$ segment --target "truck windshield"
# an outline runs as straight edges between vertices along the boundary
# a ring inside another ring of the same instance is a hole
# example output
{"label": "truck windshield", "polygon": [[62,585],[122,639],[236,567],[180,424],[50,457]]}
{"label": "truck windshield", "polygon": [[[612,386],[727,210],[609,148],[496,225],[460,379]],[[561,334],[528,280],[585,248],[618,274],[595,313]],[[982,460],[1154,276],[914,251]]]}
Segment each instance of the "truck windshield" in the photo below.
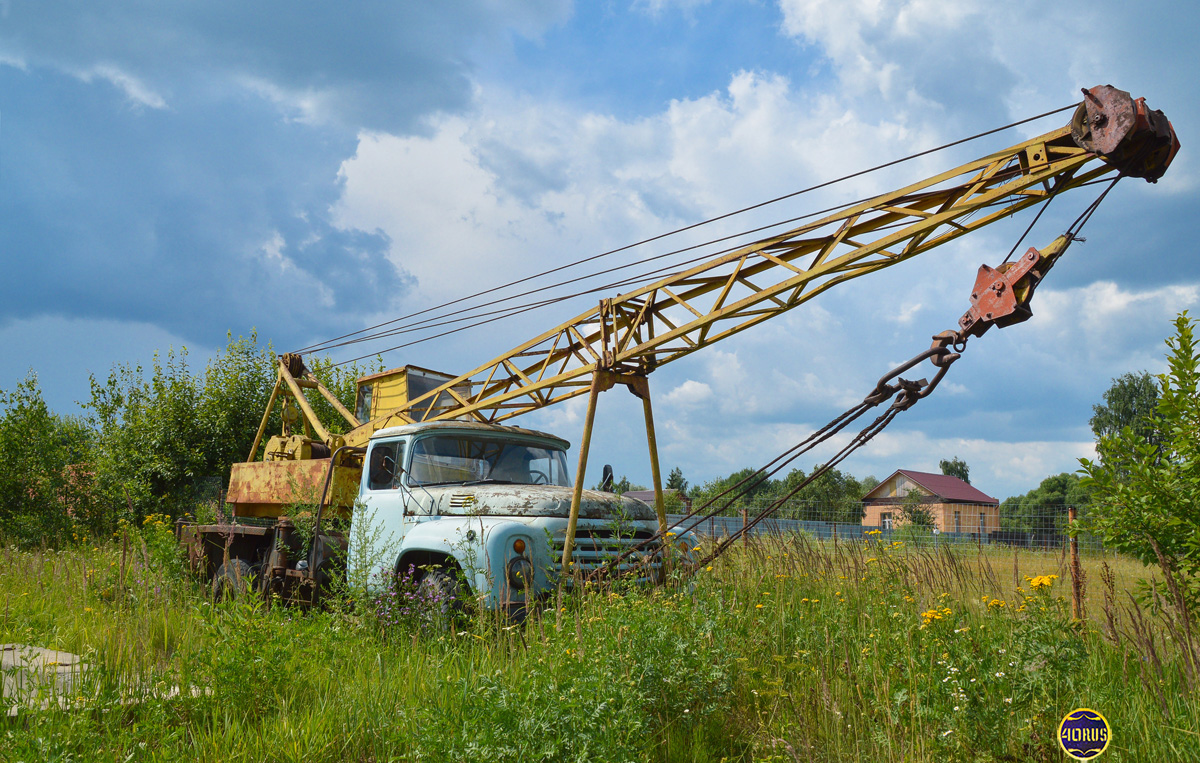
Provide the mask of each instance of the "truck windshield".
{"label": "truck windshield", "polygon": [[409,478],[410,484],[432,485],[437,484],[484,482],[515,484],[537,484],[567,486],[571,484],[567,471],[564,451],[536,444],[460,434],[448,434],[421,438],[413,447]]}

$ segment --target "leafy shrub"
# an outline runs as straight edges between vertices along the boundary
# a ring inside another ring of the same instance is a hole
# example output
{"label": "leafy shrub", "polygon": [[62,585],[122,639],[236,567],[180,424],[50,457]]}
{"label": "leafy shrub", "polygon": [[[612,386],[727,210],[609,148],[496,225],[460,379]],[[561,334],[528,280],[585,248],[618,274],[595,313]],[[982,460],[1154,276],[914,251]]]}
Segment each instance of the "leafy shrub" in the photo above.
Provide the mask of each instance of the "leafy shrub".
{"label": "leafy shrub", "polygon": [[191,675],[187,676],[193,684],[205,687],[201,703],[218,712],[249,720],[259,719],[282,711],[291,697],[306,695],[304,678],[308,673],[303,666],[321,655],[313,638],[312,624],[276,612],[264,613],[258,603],[247,596],[202,606],[203,617],[201,630],[186,661]]}
{"label": "leafy shrub", "polygon": [[0,533],[22,546],[44,544],[53,546],[74,540],[81,542],[106,535],[111,529],[98,513],[92,497],[93,474],[86,463],[90,434],[81,421],[52,414],[43,399],[36,377],[31,374],[11,392],[0,391],[0,504]]}
{"label": "leafy shrub", "polygon": [[568,660],[561,672],[546,666],[535,666],[514,676],[498,674],[477,679],[463,678],[458,685],[462,703],[449,712],[429,710],[421,714],[422,734],[418,756],[436,760],[526,763],[530,761],[624,761],[641,759],[647,740],[639,696],[628,683],[613,682],[612,675],[585,662]]}
{"label": "leafy shrub", "polygon": [[1158,377],[1159,389],[1154,428],[1125,428],[1115,435],[1103,436],[1097,444],[1098,460],[1081,459],[1085,485],[1095,491],[1087,523],[1089,529],[1104,537],[1105,546],[1134,556],[1149,565],[1160,565],[1169,583],[1175,584],[1181,606],[1185,598],[1200,602],[1200,439],[1200,344],[1196,340],[1194,323],[1185,310],[1175,321],[1175,335],[1166,340],[1168,371]]}
{"label": "leafy shrub", "polygon": [[[139,365],[118,365],[101,381],[92,376],[89,404],[93,466],[100,498],[113,518],[122,516],[138,524],[147,514],[162,513],[174,518],[196,509],[197,505],[210,497],[207,486],[211,479],[218,485],[226,484],[231,464],[258,455],[248,454],[277,377],[277,361],[272,345],[260,346],[256,333],[247,338],[231,338],[226,348],[209,362],[201,375],[189,368],[187,348],[155,356],[148,372]],[[325,358],[309,358],[310,369],[345,405],[353,405],[356,377],[373,369],[350,365],[338,368]],[[343,432],[347,425],[322,396],[314,395],[309,402],[332,432]],[[279,431],[281,424],[277,407],[268,417],[268,432]]]}

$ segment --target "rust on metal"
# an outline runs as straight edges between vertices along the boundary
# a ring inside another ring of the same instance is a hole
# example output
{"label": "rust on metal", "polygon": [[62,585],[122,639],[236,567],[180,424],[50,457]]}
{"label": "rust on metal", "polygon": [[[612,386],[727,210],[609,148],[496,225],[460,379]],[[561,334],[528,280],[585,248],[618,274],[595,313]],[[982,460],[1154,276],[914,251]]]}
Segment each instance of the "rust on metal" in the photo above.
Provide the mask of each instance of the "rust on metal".
{"label": "rust on metal", "polygon": [[1143,98],[1133,99],[1129,93],[1109,85],[1101,85],[1083,91],[1085,99],[1076,111],[1071,124],[1073,138],[1080,147],[1100,155],[1127,176],[1143,178],[1155,183],[1166,171],[1181,146],[1171,123],[1161,111],[1148,109]]}
{"label": "rust on metal", "polygon": [[[320,500],[331,461],[327,459],[263,461],[233,464],[227,502],[234,505],[238,516],[247,517],[276,517],[284,514],[284,505],[306,503],[316,506]],[[348,517],[358,491],[362,468],[350,465],[333,466],[333,475],[327,501],[328,511],[332,516]]]}
{"label": "rust on metal", "polygon": [[970,298],[971,307],[959,320],[959,340],[963,341],[970,336],[981,336],[993,325],[1003,327],[1027,320],[1033,315],[1029,303],[1037,286],[1072,241],[1069,236],[1061,236],[1042,250],[1032,247],[1017,261],[994,268],[985,264],[980,266]]}
{"label": "rust on metal", "polygon": [[190,569],[198,575],[210,580],[221,564],[232,558],[253,558],[257,549],[262,545],[264,538],[272,532],[271,528],[249,525],[222,524],[212,525],[199,525],[179,519],[176,530],[178,539],[184,545]]}
{"label": "rust on metal", "polygon": [[1031,247],[1019,260],[1008,267],[993,268],[985,264],[980,266],[970,299],[972,307],[958,320],[961,329],[966,336],[980,336],[993,325],[1002,327],[1027,320],[1033,314],[1028,305],[1017,300],[1016,284],[1029,273],[1038,262],[1040,256],[1036,247]]}

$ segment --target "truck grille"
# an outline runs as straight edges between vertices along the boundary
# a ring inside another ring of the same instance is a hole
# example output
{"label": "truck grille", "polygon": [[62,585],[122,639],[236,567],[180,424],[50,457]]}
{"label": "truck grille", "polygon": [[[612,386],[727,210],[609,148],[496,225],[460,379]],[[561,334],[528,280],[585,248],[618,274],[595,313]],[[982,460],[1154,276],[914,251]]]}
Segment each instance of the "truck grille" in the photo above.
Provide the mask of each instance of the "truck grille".
{"label": "truck grille", "polygon": [[[641,544],[655,535],[653,531],[642,529],[618,531],[607,527],[578,527],[572,553],[572,560],[581,572],[587,573],[602,566],[631,547]],[[626,558],[616,567],[619,572],[640,572],[639,577],[649,578],[656,569],[661,566],[661,559],[653,552],[661,545],[657,541]],[[553,555],[552,568],[555,572],[561,572],[561,559],[565,544],[565,533],[551,538],[550,547]]]}

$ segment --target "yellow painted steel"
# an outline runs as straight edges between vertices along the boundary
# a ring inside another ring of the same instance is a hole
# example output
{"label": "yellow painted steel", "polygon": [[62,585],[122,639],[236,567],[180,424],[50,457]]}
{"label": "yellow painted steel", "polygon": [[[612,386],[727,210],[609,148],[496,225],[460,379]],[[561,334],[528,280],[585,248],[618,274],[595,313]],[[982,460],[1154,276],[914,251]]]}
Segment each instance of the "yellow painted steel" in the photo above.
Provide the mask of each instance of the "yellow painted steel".
{"label": "yellow painted steel", "polygon": [[[329,458],[321,459],[262,461],[233,464],[227,501],[236,507],[237,515],[243,517],[278,517],[291,511],[307,509],[315,514],[331,463]],[[339,465],[335,468],[326,503],[325,517],[349,518],[359,487],[361,466]]]}
{"label": "yellow painted steel", "polygon": [[[646,375],[660,365],[682,357],[796,307],[837,284],[895,265],[1042,201],[1050,195],[1087,183],[1116,170],[1101,162],[1084,171],[1097,156],[1076,146],[1066,126],[900,189],[843,208],[814,221],[732,251],[611,300],[573,318],[428,393],[404,403],[347,433],[346,444],[362,445],[376,429],[405,421],[419,411],[424,421],[469,416],[497,423],[589,392],[592,376],[599,368],[625,375]],[[439,395],[448,391],[453,402]]]}
{"label": "yellow painted steel", "polygon": [[280,369],[281,376],[291,391],[294,399],[303,413],[307,424],[313,429],[322,442],[331,443],[333,438],[312,409],[305,396],[297,379],[284,367]]}
{"label": "yellow painted steel", "polygon": [[[838,284],[895,265],[1045,200],[1048,196],[1090,182],[1116,170],[1101,161],[1084,168],[1099,157],[1075,145],[1068,125],[902,188],[831,212],[823,217],[724,254],[610,300],[415,398],[397,375],[393,383],[377,384],[369,420],[344,435],[344,443],[361,447],[378,428],[413,421],[465,417],[496,423],[587,393],[596,370],[607,369],[621,375],[644,376],[660,366],[788,311]],[[326,434],[319,422],[310,421],[320,436]]]}
{"label": "yellow painted steel", "polygon": [[[330,472],[328,453],[349,453],[361,461],[361,451],[337,451],[342,444],[362,448],[374,432],[391,425],[458,418],[497,423],[590,392],[563,558],[564,570],[569,565],[598,393],[620,382],[643,398],[660,530],[666,529],[652,411],[646,377],[656,368],[801,305],[833,286],[893,266],[1048,199],[1052,195],[1092,182],[1117,171],[1098,156],[1076,144],[1070,124],[908,186],[842,207],[787,231],[726,252],[613,299],[602,300],[599,305],[458,377],[409,366],[360,379],[357,418],[305,370],[299,355],[281,357],[279,379],[250,454],[253,459],[276,397],[293,398],[303,413],[305,431],[313,430],[325,449],[285,428],[283,437],[273,437],[262,462],[235,465],[229,496],[242,513],[277,517],[287,503],[312,490]],[[333,467],[331,503],[344,513],[353,502],[362,468],[356,460]],[[303,396],[305,388],[318,390],[353,428],[343,436],[331,435]],[[1042,254],[1052,261],[1068,243],[1062,239]],[[1163,162],[1163,169],[1179,146],[1176,142]]]}
{"label": "yellow painted steel", "polygon": [[260,444],[264,435],[269,421],[270,415],[280,391],[282,383],[282,377],[278,375],[269,399],[258,429],[246,460],[248,461],[254,461]]}
{"label": "yellow painted steel", "polygon": [[647,387],[646,394],[642,399],[651,469],[652,485],[654,492],[654,506],[659,525],[659,531],[665,535],[668,530],[668,521],[666,513],[663,491],[651,400]]}
{"label": "yellow painted steel", "polygon": [[309,372],[305,374],[305,380],[312,384],[327,401],[345,420],[352,427],[356,427],[361,426],[362,422],[357,419],[342,403],[339,399],[320,383],[313,374]]}

